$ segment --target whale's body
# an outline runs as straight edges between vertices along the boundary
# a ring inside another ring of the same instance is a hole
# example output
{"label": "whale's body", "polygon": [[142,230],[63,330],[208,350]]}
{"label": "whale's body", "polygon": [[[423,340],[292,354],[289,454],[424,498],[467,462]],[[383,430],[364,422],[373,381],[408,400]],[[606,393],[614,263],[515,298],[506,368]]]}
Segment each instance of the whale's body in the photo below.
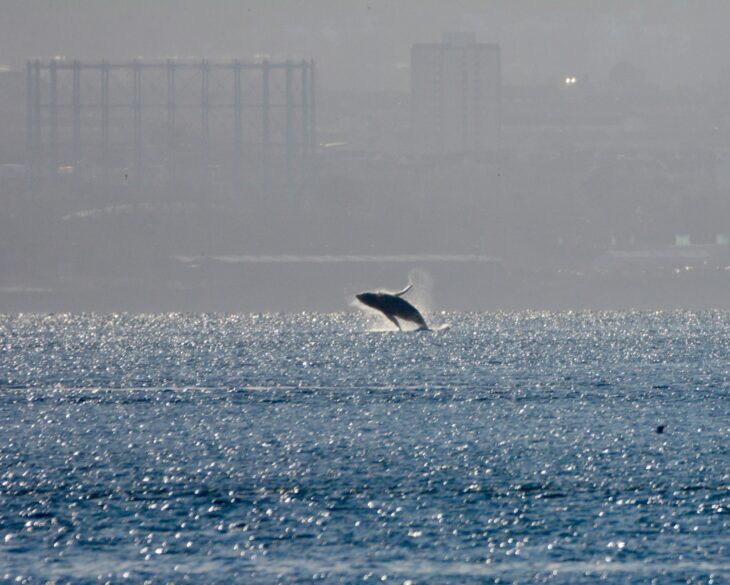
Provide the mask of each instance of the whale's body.
{"label": "whale's body", "polygon": [[356,295],[356,298],[365,305],[381,312],[401,330],[401,326],[398,319],[408,321],[417,324],[419,330],[429,330],[428,326],[420,312],[410,303],[401,297],[411,288],[411,284],[402,291],[395,294],[380,292],[366,292]]}

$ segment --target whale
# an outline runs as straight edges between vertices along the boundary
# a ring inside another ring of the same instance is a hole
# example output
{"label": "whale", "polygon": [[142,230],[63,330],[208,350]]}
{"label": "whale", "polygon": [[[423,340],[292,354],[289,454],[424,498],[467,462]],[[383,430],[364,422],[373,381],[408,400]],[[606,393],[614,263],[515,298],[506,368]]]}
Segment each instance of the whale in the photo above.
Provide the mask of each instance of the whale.
{"label": "whale", "polygon": [[424,318],[416,308],[402,297],[406,293],[413,287],[410,283],[406,288],[397,293],[375,292],[364,292],[356,295],[357,300],[361,303],[382,313],[401,330],[402,330],[399,320],[407,321],[417,324],[419,331],[428,331],[430,330]]}

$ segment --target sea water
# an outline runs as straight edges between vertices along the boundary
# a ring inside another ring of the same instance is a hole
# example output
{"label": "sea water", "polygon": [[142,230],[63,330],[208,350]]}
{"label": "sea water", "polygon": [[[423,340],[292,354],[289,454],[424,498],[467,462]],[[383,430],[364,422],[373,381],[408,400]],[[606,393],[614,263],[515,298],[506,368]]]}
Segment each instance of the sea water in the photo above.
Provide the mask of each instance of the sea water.
{"label": "sea water", "polygon": [[532,313],[507,314],[436,314],[429,319],[452,327],[435,333],[383,331],[362,314],[170,315],[25,315],[0,317],[0,580],[17,583],[57,582],[426,583],[730,583],[730,313]]}

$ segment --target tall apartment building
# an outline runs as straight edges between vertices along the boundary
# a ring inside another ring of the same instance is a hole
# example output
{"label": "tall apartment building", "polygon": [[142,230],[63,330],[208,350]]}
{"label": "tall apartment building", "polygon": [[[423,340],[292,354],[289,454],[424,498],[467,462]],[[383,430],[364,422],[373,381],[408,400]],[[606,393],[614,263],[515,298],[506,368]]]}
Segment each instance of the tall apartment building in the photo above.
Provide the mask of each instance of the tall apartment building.
{"label": "tall apartment building", "polygon": [[426,154],[438,154],[494,151],[499,147],[500,124],[500,96],[501,70],[499,44],[476,43],[474,34],[464,33],[445,34],[442,43],[417,44],[412,47],[411,58],[411,99],[413,136],[415,152]]}

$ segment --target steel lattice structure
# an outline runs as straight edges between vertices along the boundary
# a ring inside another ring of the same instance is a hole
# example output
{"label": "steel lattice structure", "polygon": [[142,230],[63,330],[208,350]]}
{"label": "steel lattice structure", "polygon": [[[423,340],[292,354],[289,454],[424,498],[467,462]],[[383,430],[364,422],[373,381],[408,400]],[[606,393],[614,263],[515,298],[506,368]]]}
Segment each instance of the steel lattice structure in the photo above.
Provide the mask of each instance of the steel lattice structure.
{"label": "steel lattice structure", "polygon": [[27,62],[27,138],[29,175],[36,181],[46,180],[62,173],[79,178],[103,180],[121,169],[141,184],[163,168],[168,183],[173,186],[194,171],[204,177],[220,171],[238,185],[258,183],[266,192],[273,178],[284,177],[290,187],[304,175],[316,151],[315,65],[313,61],[244,63],[238,60],[226,62],[169,60],[165,61],[93,62],[55,60],[45,62],[37,60]]}

